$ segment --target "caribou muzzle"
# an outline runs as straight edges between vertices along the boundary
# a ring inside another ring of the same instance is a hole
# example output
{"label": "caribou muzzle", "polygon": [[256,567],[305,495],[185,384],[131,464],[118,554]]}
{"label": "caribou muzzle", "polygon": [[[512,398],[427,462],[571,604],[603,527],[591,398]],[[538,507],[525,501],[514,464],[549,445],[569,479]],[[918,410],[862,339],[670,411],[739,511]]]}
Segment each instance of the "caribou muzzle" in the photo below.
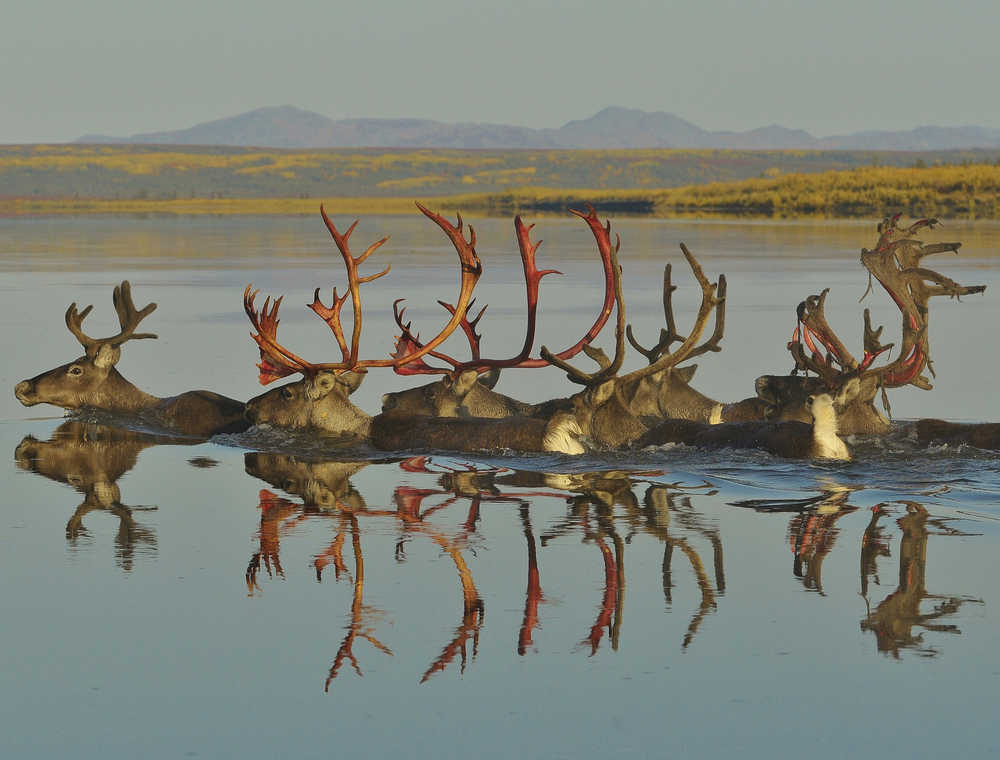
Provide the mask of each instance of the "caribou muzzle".
{"label": "caribou muzzle", "polygon": [[30,380],[24,380],[16,385],[14,391],[16,397],[24,406],[31,406],[39,403],[34,382]]}

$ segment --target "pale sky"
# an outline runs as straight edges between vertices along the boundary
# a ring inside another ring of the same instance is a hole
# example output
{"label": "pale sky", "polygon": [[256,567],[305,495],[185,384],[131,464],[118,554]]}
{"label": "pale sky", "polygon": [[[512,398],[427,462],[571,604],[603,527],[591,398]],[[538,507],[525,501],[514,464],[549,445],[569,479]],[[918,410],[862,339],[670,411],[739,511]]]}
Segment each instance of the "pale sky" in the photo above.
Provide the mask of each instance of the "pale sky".
{"label": "pale sky", "polygon": [[554,128],[612,105],[671,112],[706,129],[743,130],[775,123],[824,136],[873,129],[906,129],[928,124],[1000,127],[1000,0],[905,0],[632,2],[547,0],[506,4],[501,0],[249,0],[148,2],[144,0],[12,0],[4,5],[0,37],[0,143],[65,142],[89,133],[120,135],[181,128],[261,107],[290,104],[331,117],[408,117]]}

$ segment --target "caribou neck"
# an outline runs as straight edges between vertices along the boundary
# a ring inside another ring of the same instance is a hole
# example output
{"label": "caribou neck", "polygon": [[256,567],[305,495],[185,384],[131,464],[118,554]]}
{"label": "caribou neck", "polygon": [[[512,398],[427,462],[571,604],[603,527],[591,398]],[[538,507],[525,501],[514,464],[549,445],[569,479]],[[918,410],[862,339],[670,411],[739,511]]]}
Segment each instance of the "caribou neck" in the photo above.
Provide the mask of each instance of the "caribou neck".
{"label": "caribou neck", "polygon": [[115,368],[111,368],[104,382],[94,395],[93,399],[88,399],[88,405],[114,412],[131,413],[137,413],[152,408],[164,400],[143,391],[122,376]]}

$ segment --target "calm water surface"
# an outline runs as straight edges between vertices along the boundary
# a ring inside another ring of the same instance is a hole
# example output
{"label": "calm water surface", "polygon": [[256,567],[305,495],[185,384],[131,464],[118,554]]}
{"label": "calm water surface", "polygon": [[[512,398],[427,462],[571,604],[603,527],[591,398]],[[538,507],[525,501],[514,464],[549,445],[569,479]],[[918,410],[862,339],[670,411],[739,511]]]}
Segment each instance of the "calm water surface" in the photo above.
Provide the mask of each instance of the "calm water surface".
{"label": "calm water surface", "polygon": [[[16,382],[80,354],[61,317],[68,303],[95,304],[87,332],[115,332],[111,285],[130,278],[137,305],[161,304],[144,325],[161,339],[127,344],[119,369],[139,386],[164,396],[201,386],[244,399],[260,392],[240,294],[248,282],[284,299],[281,339],[309,359],[330,360],[336,347],[326,328],[302,305],[344,280],[319,218],[1,220],[2,370],[0,425],[4,486],[0,743],[7,757],[325,757],[334,753],[441,757],[719,755],[842,757],[850,753],[896,757],[982,756],[1000,750],[994,723],[1000,700],[997,550],[1000,546],[1000,455],[970,449],[920,448],[909,438],[906,419],[1000,420],[995,394],[999,226],[992,222],[951,222],[924,239],[964,241],[960,257],[937,257],[932,266],[961,282],[988,284],[986,296],[933,302],[931,348],[937,374],[934,391],[904,390],[891,394],[898,425],[885,440],[857,440],[851,464],[808,464],[752,453],[658,450],[584,458],[383,454],[366,450],[340,451],[266,430],[195,444],[160,438],[107,418],[64,419],[59,409],[20,406],[10,391]],[[755,376],[791,368],[786,346],[799,300],[828,286],[827,317],[850,347],[859,349],[866,275],[856,255],[876,240],[872,223],[743,223],[618,220],[630,320],[646,343],[658,334],[663,263],[673,261],[679,330],[688,325],[699,299],[676,245],[685,240],[712,278],[725,271],[731,283],[724,352],[701,357],[695,386],[724,401],[751,396]],[[393,265],[391,276],[367,287],[364,356],[384,356],[394,333],[389,306],[406,296],[409,316],[429,334],[459,287],[454,254],[435,227],[416,217],[364,219],[355,234],[357,251],[385,233],[393,238],[375,257]],[[540,219],[539,265],[565,273],[543,281],[538,345],[567,346],[591,323],[601,298],[600,270],[589,234],[578,220]],[[475,221],[486,272],[479,288],[486,355],[516,353],[523,337],[523,287],[509,220]],[[507,372],[498,389],[529,401],[564,394],[570,387],[559,372]],[[408,379],[373,372],[353,399],[374,413],[382,393],[408,385]],[[864,301],[889,335],[899,336],[899,316],[882,293]]]}

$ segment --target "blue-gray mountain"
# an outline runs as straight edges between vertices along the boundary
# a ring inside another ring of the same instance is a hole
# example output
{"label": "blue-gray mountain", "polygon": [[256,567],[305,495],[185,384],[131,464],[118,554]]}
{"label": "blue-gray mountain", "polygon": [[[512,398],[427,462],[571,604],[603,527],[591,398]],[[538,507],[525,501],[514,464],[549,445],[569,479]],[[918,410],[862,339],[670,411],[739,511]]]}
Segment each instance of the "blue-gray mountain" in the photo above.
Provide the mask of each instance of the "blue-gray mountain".
{"label": "blue-gray mountain", "polygon": [[549,148],[555,149],[676,148],[862,150],[943,150],[1000,147],[1000,129],[973,126],[951,127],[925,126],[906,131],[870,131],[841,136],[817,138],[804,131],[773,125],[743,132],[708,131],[670,113],[608,107],[588,119],[572,121],[557,129],[539,129],[497,124],[463,123],[453,124],[421,119],[355,119],[335,120],[290,105],[260,109],[180,130],[140,134],[121,138],[87,134],[76,143],[108,143],[249,146],[277,148],[485,148],[496,149]]}

